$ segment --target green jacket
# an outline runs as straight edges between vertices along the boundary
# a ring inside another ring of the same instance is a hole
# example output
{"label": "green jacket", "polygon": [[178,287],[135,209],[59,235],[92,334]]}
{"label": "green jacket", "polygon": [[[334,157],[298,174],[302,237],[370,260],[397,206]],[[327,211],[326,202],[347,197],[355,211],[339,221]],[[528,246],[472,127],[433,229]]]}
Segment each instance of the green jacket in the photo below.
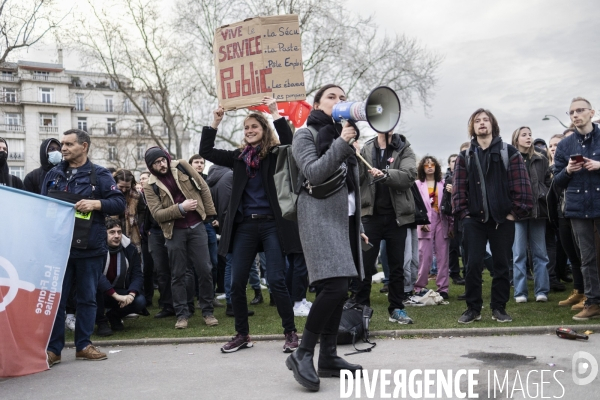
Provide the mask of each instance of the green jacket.
{"label": "green jacket", "polygon": [[[415,206],[413,196],[410,188],[414,184],[417,174],[416,161],[416,157],[408,141],[403,135],[393,133],[390,145],[393,149],[391,157],[388,159],[389,163],[389,177],[383,182],[389,189],[396,216],[396,221],[399,226],[410,224],[414,222]],[[361,217],[373,215],[375,201],[376,185],[369,185],[373,178],[368,171],[367,167],[363,162],[359,160],[359,168],[361,203]],[[378,153],[379,147],[375,145],[377,137],[366,142],[361,151],[361,155],[369,164],[373,166],[373,156],[374,150]]]}

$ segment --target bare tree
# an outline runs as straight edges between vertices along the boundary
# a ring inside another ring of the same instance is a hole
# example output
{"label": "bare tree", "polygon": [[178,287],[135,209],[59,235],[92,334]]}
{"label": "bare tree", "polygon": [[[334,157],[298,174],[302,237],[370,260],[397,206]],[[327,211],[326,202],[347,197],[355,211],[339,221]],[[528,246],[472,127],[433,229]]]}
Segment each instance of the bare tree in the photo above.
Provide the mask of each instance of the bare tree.
{"label": "bare tree", "polygon": [[[217,105],[216,84],[212,51],[214,32],[219,26],[252,17],[285,14],[298,14],[301,32],[304,71],[307,95],[313,94],[326,83],[335,83],[343,87],[350,98],[362,99],[376,86],[387,85],[396,90],[405,108],[414,107],[415,100],[421,103],[427,111],[436,83],[436,71],[444,58],[419,45],[418,40],[402,35],[388,36],[381,33],[372,19],[353,15],[344,6],[345,0],[231,0],[225,3],[218,0],[179,0],[176,10],[178,17],[176,27],[182,40],[186,40],[185,53],[198,89],[194,95],[202,99],[203,104]],[[239,142],[240,121],[233,117],[243,115],[243,111],[228,113],[230,124],[223,127],[217,136],[221,141],[233,145]]]}
{"label": "bare tree", "polygon": [[[81,21],[80,28],[70,39],[79,47],[87,67],[100,68],[113,81],[115,86],[128,99],[144,121],[152,138],[158,145],[166,148],[179,159],[182,155],[182,142],[189,123],[190,102],[196,89],[186,77],[185,65],[180,52],[176,49],[178,40],[161,10],[161,3],[155,0],[115,0],[104,2],[101,7],[95,2],[88,0],[94,18]],[[162,134],[162,129],[152,124],[149,116],[148,107],[154,107],[160,115],[168,133],[165,138]]]}
{"label": "bare tree", "polygon": [[41,40],[48,32],[57,27],[60,22],[65,16],[58,18],[53,15],[53,10],[54,1],[50,0],[0,0],[0,64],[4,63],[11,52],[33,46]]}

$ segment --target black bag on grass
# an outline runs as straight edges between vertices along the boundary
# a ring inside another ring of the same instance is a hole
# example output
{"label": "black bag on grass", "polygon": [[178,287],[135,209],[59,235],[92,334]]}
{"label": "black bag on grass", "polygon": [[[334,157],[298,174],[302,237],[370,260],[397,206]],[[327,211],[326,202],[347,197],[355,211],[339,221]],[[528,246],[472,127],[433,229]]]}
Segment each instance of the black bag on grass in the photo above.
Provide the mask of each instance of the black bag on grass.
{"label": "black bag on grass", "polygon": [[[345,354],[346,356],[363,352],[370,352],[376,344],[369,341],[369,323],[374,310],[367,306],[359,304],[349,300],[344,304],[341,321],[338,330],[337,344],[352,344],[356,352]],[[371,346],[365,349],[356,349],[356,343],[359,338],[365,343],[369,343]]]}

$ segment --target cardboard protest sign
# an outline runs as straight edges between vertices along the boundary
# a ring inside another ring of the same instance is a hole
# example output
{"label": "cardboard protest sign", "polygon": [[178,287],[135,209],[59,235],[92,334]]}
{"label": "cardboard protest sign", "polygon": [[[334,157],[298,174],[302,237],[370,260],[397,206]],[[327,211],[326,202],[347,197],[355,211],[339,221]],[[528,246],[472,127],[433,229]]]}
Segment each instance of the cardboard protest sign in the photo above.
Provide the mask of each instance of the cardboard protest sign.
{"label": "cardboard protest sign", "polygon": [[299,23],[297,15],[278,15],[280,16],[260,17],[245,20],[231,25],[227,25],[217,29],[214,38],[213,49],[215,60],[218,99],[225,111],[259,104],[264,96],[274,97],[278,102],[305,100],[306,96],[304,81]]}

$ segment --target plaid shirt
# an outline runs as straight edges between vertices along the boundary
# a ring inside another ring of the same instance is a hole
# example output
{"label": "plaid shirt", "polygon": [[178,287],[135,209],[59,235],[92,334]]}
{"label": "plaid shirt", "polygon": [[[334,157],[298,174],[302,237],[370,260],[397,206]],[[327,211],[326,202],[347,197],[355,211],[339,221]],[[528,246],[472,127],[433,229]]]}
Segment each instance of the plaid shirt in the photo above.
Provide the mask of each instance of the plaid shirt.
{"label": "plaid shirt", "polygon": [[[518,220],[528,217],[533,207],[533,199],[530,179],[524,162],[518,150],[510,157],[507,174],[509,195],[512,206],[510,213]],[[468,173],[466,163],[466,158],[470,149],[460,153],[456,161],[454,173],[454,182],[452,190],[452,202],[454,215],[460,220],[469,215],[469,190]],[[476,163],[471,161],[468,168],[477,168]],[[485,182],[484,176],[480,176],[481,182]]]}

